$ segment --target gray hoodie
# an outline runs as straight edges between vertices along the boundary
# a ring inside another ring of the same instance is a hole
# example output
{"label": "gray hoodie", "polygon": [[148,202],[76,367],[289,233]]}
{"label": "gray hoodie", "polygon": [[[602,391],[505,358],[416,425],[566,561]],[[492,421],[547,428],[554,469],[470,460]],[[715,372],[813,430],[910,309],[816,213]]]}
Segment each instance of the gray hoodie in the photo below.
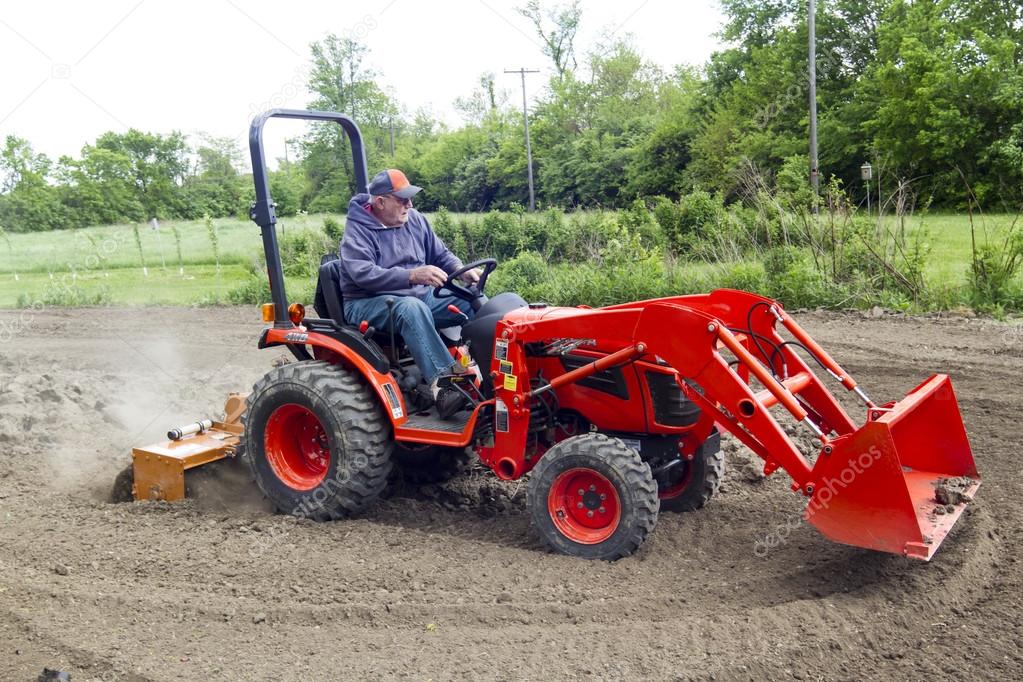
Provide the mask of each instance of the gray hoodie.
{"label": "gray hoodie", "polygon": [[433,231],[427,219],[415,209],[409,209],[407,222],[399,227],[385,227],[368,208],[370,195],[362,192],[352,198],[349,205],[345,229],[340,245],[341,275],[341,288],[344,299],[356,299],[385,294],[425,296],[431,287],[424,285],[410,285],[409,274],[412,269],[425,265],[435,265],[449,274],[462,267],[462,263]]}

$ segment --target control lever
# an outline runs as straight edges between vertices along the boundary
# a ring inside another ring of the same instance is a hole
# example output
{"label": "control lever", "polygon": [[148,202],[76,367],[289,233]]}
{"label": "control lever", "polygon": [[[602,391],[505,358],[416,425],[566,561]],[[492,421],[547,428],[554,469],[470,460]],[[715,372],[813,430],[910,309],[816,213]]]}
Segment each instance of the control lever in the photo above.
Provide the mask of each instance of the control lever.
{"label": "control lever", "polygon": [[450,304],[446,307],[448,311],[454,314],[463,317],[466,321],[470,321],[468,315],[466,314],[456,306],[454,304]]}

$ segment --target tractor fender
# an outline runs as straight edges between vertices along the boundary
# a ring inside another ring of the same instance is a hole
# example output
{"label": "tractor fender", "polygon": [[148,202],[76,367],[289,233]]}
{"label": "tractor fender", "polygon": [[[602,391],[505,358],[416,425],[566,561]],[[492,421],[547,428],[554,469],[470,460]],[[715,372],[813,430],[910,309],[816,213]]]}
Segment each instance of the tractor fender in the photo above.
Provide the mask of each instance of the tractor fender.
{"label": "tractor fender", "polygon": [[393,426],[397,427],[407,421],[407,411],[398,384],[389,373],[380,372],[375,366],[355,350],[336,339],[323,333],[304,331],[302,327],[288,329],[267,328],[261,340],[260,347],[300,344],[313,347],[313,357],[333,363],[341,363],[360,373],[366,382],[377,394]]}

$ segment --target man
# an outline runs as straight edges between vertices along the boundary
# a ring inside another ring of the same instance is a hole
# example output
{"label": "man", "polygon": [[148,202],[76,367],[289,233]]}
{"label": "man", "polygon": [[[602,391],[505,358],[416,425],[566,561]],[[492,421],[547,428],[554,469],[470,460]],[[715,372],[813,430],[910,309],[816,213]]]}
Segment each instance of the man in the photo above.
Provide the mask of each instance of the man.
{"label": "man", "polygon": [[[447,275],[462,267],[462,263],[435,234],[426,218],[412,207],[412,197],[422,189],[411,184],[401,170],[389,169],[377,174],[368,185],[368,193],[357,194],[350,201],[344,234],[340,244],[341,284],[346,320],[356,325],[364,320],[378,330],[388,331],[387,299],[393,299],[394,332],[401,335],[436,397],[439,376],[466,372],[465,368],[454,361],[436,329],[461,324],[465,318],[450,311],[447,306],[454,304],[470,320],[474,314],[468,302],[455,297],[436,297],[432,288],[445,283]],[[479,271],[473,270],[464,274],[464,279],[471,284],[479,281]]]}

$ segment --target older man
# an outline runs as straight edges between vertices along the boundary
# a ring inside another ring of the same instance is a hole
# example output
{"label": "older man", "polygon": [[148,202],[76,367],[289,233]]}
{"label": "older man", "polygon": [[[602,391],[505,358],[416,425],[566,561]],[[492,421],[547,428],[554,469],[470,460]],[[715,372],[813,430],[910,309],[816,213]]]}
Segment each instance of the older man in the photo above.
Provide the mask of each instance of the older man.
{"label": "older man", "polygon": [[[412,207],[412,199],[422,188],[410,184],[403,171],[389,168],[377,174],[368,185],[368,193],[357,194],[350,200],[345,231],[340,245],[341,283],[346,319],[356,324],[364,320],[378,330],[388,331],[387,299],[393,299],[394,331],[403,337],[419,368],[436,396],[438,376],[465,372],[464,368],[454,362],[436,328],[458,325],[466,319],[449,310],[448,306],[453,304],[470,318],[474,315],[467,301],[453,297],[437,297],[432,288],[444,283],[448,275],[462,267],[462,263],[433,231],[427,219]],[[479,282],[479,271],[466,272],[464,279],[470,283]]]}

